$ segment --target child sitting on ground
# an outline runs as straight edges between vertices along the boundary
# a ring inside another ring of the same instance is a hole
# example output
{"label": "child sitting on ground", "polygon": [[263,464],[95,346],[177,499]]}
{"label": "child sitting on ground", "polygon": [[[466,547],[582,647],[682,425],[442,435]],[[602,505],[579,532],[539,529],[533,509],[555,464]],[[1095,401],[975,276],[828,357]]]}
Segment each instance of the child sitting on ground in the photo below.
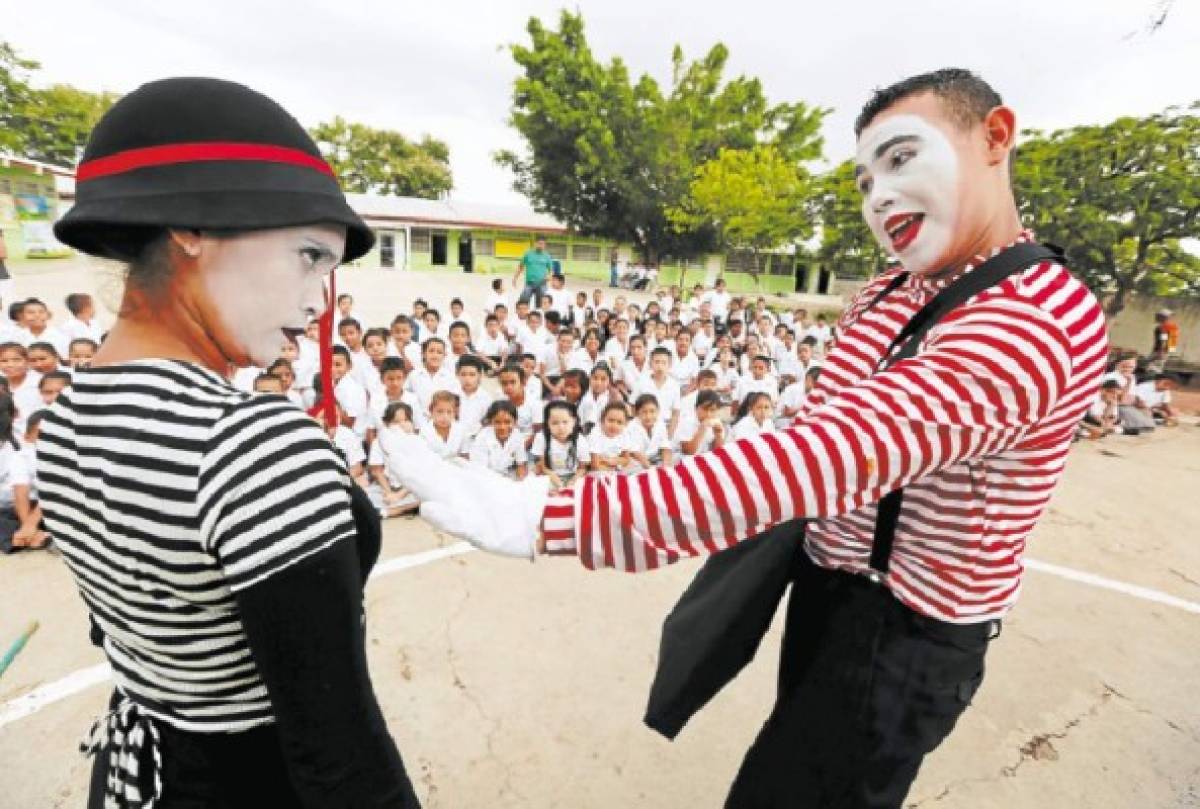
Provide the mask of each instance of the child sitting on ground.
{"label": "child sitting on ground", "polygon": [[430,412],[432,397],[438,391],[454,391],[456,384],[454,369],[445,363],[446,349],[444,341],[438,337],[431,337],[422,344],[422,364],[408,375],[407,386],[417,397],[420,408],[421,416],[428,416]]}
{"label": "child sitting on ground", "polygon": [[719,418],[720,397],[713,389],[699,392],[696,402],[695,415],[681,421],[676,435],[680,449],[684,455],[696,455],[722,445],[726,438],[726,428]]}
{"label": "child sitting on ground", "polygon": [[1159,372],[1154,378],[1136,386],[1134,392],[1136,405],[1150,414],[1156,423],[1170,428],[1178,425],[1178,414],[1171,403],[1171,391],[1178,387],[1178,377],[1171,373]]}
{"label": "child sitting on ground", "polygon": [[630,444],[626,431],[628,424],[628,411],[623,402],[610,402],[601,412],[599,428],[592,431],[588,436],[588,444],[591,455],[591,469],[598,472],[626,470],[633,462],[629,454]]}
{"label": "child sitting on ground", "polygon": [[585,431],[589,431],[596,421],[599,415],[610,402],[616,400],[612,372],[609,366],[605,362],[600,362],[592,369],[587,390],[583,395],[579,403],[579,415]]}
{"label": "child sitting on ground", "polygon": [[38,387],[39,394],[45,407],[53,404],[63,390],[71,385],[72,381],[71,375],[64,371],[59,370],[48,373],[39,380]]}
{"label": "child sitting on ground", "polygon": [[62,369],[60,358],[53,344],[46,342],[36,342],[30,344],[27,350],[27,362],[30,370],[43,375]]}
{"label": "child sitting on ground", "polygon": [[732,436],[735,440],[775,431],[775,424],[772,418],[774,409],[771,399],[768,394],[761,392],[750,393],[744,400],[736,416],[732,432]]}
{"label": "child sitting on ground", "polygon": [[466,430],[469,437],[474,437],[482,428],[487,413],[496,398],[489,392],[481,388],[481,384],[486,371],[486,366],[483,359],[477,356],[468,354],[458,358],[456,373],[458,386],[455,391],[459,397],[459,418]]}
{"label": "child sitting on ground", "polygon": [[[368,471],[372,484],[366,491],[380,514],[385,519],[416,511],[419,505],[416,497],[404,488],[391,470],[392,465],[381,441],[375,441],[371,446],[368,456]],[[393,430],[410,434],[415,432],[414,411],[409,403],[402,401],[388,403],[378,422],[378,430]],[[388,359],[399,361],[400,357],[392,357]]]}
{"label": "child sitting on ground", "polygon": [[37,487],[36,462],[36,445],[41,423],[47,412],[43,409],[34,412],[28,418],[22,446],[9,460],[7,472],[7,494],[17,521],[17,526],[11,537],[11,548],[41,549],[49,547],[50,535],[43,527]]}
{"label": "child sitting on ground", "polygon": [[592,461],[587,439],[582,435],[581,424],[574,405],[568,402],[559,400],[550,402],[545,409],[543,429],[537,434],[532,447],[532,455],[535,459],[537,474],[548,476],[554,489],[565,488],[581,470],[586,470]]}
{"label": "child sitting on ground", "polygon": [[68,364],[72,370],[89,366],[98,348],[98,343],[88,338],[76,338],[69,343]]}
{"label": "child sitting on ground", "polygon": [[448,391],[440,390],[433,393],[430,400],[430,419],[420,428],[419,433],[439,456],[445,459],[453,459],[465,457],[469,440],[465,428],[457,419],[458,407],[458,396]]}
{"label": "child sitting on ground", "polygon": [[1079,428],[1079,436],[1095,441],[1113,433],[1123,434],[1125,431],[1121,424],[1120,401],[1123,386],[1119,380],[1109,379],[1101,383],[1096,399],[1085,414]]}
{"label": "child sitting on ground", "polygon": [[[12,428],[19,434],[23,434],[27,416],[44,406],[38,387],[41,375],[29,370],[27,359],[27,351],[20,343],[0,343],[0,369],[6,378],[11,396],[16,409],[16,415]],[[0,441],[4,435],[0,432]]]}
{"label": "child sitting on ground", "polygon": [[420,405],[417,396],[411,391],[405,389],[408,375],[405,359],[398,356],[389,356],[384,359],[380,370],[381,388],[372,393],[369,401],[368,410],[369,425],[367,433],[367,443],[372,446],[376,436],[383,427],[387,408],[394,403],[404,403],[409,407],[412,414],[408,419],[418,428],[422,422]]}
{"label": "child sitting on ground", "polygon": [[643,394],[634,403],[635,418],[626,429],[630,456],[636,464],[645,469],[655,466],[670,466],[673,459],[666,428],[659,417],[658,401],[653,395]]}
{"label": "child sitting on ground", "polygon": [[503,396],[514,405],[517,411],[517,429],[525,439],[527,447],[531,446],[535,433],[541,428],[542,406],[540,400],[533,399],[527,395],[525,370],[520,365],[506,365],[499,371],[498,380]]}
{"label": "child sitting on ground", "polygon": [[484,416],[482,427],[470,444],[470,460],[473,465],[487,468],[516,480],[523,480],[527,472],[527,451],[521,435],[516,429],[517,411],[512,402],[502,399],[491,403]]}

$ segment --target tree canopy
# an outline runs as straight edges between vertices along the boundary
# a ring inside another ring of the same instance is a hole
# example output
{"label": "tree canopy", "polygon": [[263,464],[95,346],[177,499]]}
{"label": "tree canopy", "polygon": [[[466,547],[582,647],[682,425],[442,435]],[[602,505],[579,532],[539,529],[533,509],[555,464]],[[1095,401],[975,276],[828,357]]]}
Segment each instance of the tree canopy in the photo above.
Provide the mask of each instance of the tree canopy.
{"label": "tree canopy", "polygon": [[679,228],[667,211],[684,205],[699,166],[718,157],[722,149],[748,150],[768,143],[793,164],[819,158],[821,153],[820,124],[827,111],[800,103],[770,105],[757,78],[723,79],[729,51],[719,43],[699,60],[687,61],[678,45],[673,51],[671,86],[664,88],[648,74],[633,79],[620,57],[601,64],[588,46],[582,15],[562,11],[556,31],[534,17],[527,23],[530,45],[513,44],[509,50],[522,72],[514,84],[510,122],[526,142],[525,152],[498,152],[496,160],[514,171],[514,187],[541,209],[581,232],[634,243],[644,258],[654,262],[666,256],[691,257],[718,247],[719,235],[713,223],[697,219]]}
{"label": "tree canopy", "polygon": [[65,166],[74,166],[81,155],[89,134],[99,119],[119,98],[118,94],[107,92],[91,92],[60,83],[40,90],[30,84],[31,75],[40,67],[38,62],[20,57],[9,44],[0,42],[0,149],[44,162]]}
{"label": "tree canopy", "polygon": [[335,117],[332,121],[321,123],[311,129],[310,133],[337,176],[344,190],[351,192],[437,198],[449,192],[453,185],[447,144],[426,135],[419,141],[410,140],[399,132],[374,128]]}
{"label": "tree canopy", "polygon": [[749,149],[721,149],[715,158],[698,167],[682,204],[667,208],[668,219],[680,230],[713,228],[722,247],[749,251],[754,257],[752,274],[757,277],[760,256],[766,251],[795,243],[812,235],[813,225],[811,217],[803,215],[812,194],[813,178],[801,165],[785,157],[774,145],[759,145]]}
{"label": "tree canopy", "polygon": [[1111,317],[1122,310],[1133,293],[1160,295],[1200,295],[1200,257],[1184,248],[1183,241],[1200,237],[1200,101],[1185,109],[1172,108],[1143,118],[1123,117],[1102,125],[1080,126],[1048,133],[1029,131],[1019,147],[1014,167],[1015,191],[1024,219],[1041,238],[1066,247],[1072,267],[1093,290],[1107,298],[1106,309]]}

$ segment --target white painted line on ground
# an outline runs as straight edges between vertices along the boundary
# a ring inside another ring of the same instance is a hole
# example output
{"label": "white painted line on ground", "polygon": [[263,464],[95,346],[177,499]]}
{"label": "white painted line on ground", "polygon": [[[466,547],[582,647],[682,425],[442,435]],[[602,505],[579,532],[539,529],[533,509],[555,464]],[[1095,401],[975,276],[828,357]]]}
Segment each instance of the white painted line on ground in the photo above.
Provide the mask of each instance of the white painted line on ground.
{"label": "white painted line on ground", "polygon": [[[0,728],[37,712],[49,705],[110,680],[112,672],[107,662],[76,671],[60,679],[41,686],[0,706]],[[442,559],[464,554],[476,550],[469,543],[459,542],[451,545],[417,553],[392,558],[378,564],[370,576],[371,580],[400,571],[428,564]]]}
{"label": "white painted line on ground", "polygon": [[112,672],[109,664],[104,663],[78,670],[60,679],[39,687],[3,705],[0,709],[0,728],[39,711],[49,705],[109,680]]}
{"label": "white painted line on ground", "polygon": [[473,546],[466,542],[458,542],[451,545],[413,554],[404,555],[392,558],[377,564],[370,576],[371,580],[386,575],[410,568],[424,565],[442,559],[467,553],[476,550]]}
{"label": "white painted line on ground", "polygon": [[[35,713],[52,704],[110,679],[111,670],[107,663],[83,669],[40,687],[5,704],[0,709],[0,728]],[[1025,564],[1029,569],[1183,610],[1200,615],[1200,604],[1172,596],[1158,591],[1041,561],[1025,558]],[[474,551],[474,547],[464,541],[455,544],[418,553],[395,557],[378,564],[372,573],[371,579]]]}
{"label": "white painted line on ground", "polygon": [[1173,607],[1196,614],[1200,614],[1200,603],[1192,602],[1155,590],[1103,577],[1098,575],[1028,558],[1025,561],[1025,566],[1030,569],[1050,574],[1096,587],[1113,591],[1137,598]]}

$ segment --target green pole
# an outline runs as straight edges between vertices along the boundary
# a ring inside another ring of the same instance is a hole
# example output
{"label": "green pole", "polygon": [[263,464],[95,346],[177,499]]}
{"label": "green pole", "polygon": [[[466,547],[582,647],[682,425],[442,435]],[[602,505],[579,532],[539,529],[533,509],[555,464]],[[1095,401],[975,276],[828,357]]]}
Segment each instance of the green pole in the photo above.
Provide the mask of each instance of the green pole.
{"label": "green pole", "polygon": [[39,627],[39,623],[34,620],[12,644],[2,658],[0,658],[0,675],[1,677],[16,657],[21,651],[31,636],[36,632]]}

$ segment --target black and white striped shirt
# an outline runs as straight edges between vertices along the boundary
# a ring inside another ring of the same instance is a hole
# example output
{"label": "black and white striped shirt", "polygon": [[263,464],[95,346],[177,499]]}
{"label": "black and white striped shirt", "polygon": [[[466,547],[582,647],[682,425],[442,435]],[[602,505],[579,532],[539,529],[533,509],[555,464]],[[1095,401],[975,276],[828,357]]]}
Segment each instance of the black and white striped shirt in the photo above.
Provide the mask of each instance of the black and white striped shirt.
{"label": "black and white striped shirt", "polygon": [[271,706],[235,607],[234,594],[355,533],[344,468],[319,425],[283,396],[252,396],[234,389],[221,375],[189,362],[152,359],[77,371],[72,387],[61,395],[43,423],[38,444],[38,462],[44,518],[74,576],[86,604],[105,636],[104,647],[119,689],[149,714],[184,731],[237,732],[273,721]]}

